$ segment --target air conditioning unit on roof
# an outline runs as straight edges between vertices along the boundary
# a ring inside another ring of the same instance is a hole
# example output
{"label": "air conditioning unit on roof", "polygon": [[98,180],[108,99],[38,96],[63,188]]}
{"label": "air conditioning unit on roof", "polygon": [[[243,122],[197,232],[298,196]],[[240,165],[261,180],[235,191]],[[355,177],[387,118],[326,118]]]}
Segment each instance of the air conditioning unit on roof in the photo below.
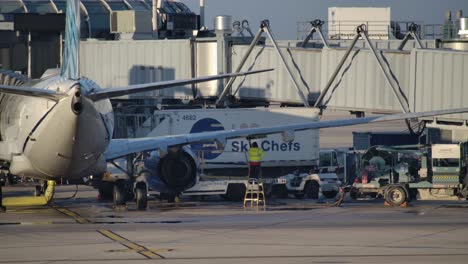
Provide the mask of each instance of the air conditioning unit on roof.
{"label": "air conditioning unit on roof", "polygon": [[152,15],[151,11],[123,10],[125,11],[113,11],[110,17],[110,29],[111,33],[152,33]]}

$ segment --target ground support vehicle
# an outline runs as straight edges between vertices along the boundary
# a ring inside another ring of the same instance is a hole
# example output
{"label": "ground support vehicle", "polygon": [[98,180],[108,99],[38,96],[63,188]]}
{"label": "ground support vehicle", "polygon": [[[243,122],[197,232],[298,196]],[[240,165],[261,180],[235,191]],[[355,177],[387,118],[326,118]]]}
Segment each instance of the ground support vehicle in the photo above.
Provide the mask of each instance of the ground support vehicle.
{"label": "ground support vehicle", "polygon": [[286,186],[288,194],[293,194],[297,198],[319,199],[321,191],[325,198],[334,198],[339,192],[341,184],[342,184],[335,173],[296,173],[292,174],[288,174],[279,178],[286,180]]}
{"label": "ground support vehicle", "polygon": [[[179,192],[172,190],[157,177],[157,171],[154,167],[157,162],[157,157],[142,153],[131,161],[132,166],[129,170],[127,167],[127,160],[123,159],[112,165],[107,166],[110,173],[105,175],[104,180],[99,183],[102,185],[116,186],[118,182],[132,178],[133,185],[126,188],[129,191],[127,195],[128,199],[134,199],[142,204],[142,207],[146,205],[146,201],[143,195],[146,197],[152,195],[171,202],[175,201],[176,197],[180,195],[194,197],[203,197],[207,196],[220,195],[228,200],[237,201],[241,201],[244,197],[248,179],[245,177],[231,177],[198,175],[192,187],[186,190]],[[265,194],[269,196],[284,197],[286,192],[285,184],[285,180],[277,178],[262,178],[265,188]],[[100,197],[109,198],[113,195],[113,188],[98,188],[100,192]],[[137,188],[142,185],[146,188]],[[103,190],[109,190],[104,194]],[[138,192],[142,193],[139,196]]]}
{"label": "ground support vehicle", "polygon": [[460,144],[434,144],[427,147],[421,147],[414,149],[407,149],[400,147],[392,147],[376,146],[371,148],[362,157],[359,176],[356,180],[350,192],[352,198],[368,195],[375,197],[383,197],[387,205],[404,206],[412,199],[425,200],[451,200],[466,199],[468,195],[467,159],[468,143]]}

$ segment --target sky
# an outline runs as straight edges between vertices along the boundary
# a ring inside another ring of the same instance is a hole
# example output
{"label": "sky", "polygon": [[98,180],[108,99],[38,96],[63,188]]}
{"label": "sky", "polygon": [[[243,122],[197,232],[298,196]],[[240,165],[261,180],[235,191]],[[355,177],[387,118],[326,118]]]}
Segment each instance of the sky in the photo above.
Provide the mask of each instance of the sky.
{"label": "sky", "polygon": [[[281,39],[296,39],[297,35],[297,22],[302,21],[309,21],[317,19],[327,20],[328,7],[391,7],[391,16],[393,21],[415,21],[426,24],[442,24],[444,20],[445,11],[452,10],[452,19],[454,19],[456,10],[460,9],[464,11],[464,16],[468,18],[468,0],[363,0],[359,1],[355,0],[245,0],[205,0],[206,6],[206,23],[209,28],[213,28],[214,17],[218,15],[231,15],[234,20],[240,20],[247,19],[254,33],[258,30],[259,22],[264,19],[270,20],[270,26],[276,38]],[[185,3],[194,12],[199,13],[199,0],[178,0]]]}

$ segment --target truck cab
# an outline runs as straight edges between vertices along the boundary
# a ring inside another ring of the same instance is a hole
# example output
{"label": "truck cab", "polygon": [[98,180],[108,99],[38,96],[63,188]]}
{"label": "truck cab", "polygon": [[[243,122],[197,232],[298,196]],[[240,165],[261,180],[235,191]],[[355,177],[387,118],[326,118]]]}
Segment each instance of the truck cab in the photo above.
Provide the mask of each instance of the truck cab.
{"label": "truck cab", "polygon": [[334,149],[320,149],[319,154],[319,158],[318,173],[335,173],[339,179],[343,184],[351,184],[355,177],[355,171],[354,171],[356,160],[356,152],[347,148],[336,148]]}
{"label": "truck cab", "polygon": [[301,199],[301,198],[318,199],[320,198],[320,192],[327,198],[333,198],[339,193],[339,189],[341,185],[341,182],[335,173],[316,173],[312,172],[308,173],[301,173],[297,170],[295,173],[289,174],[278,178],[285,181],[287,190],[289,194],[293,194],[296,198]]}

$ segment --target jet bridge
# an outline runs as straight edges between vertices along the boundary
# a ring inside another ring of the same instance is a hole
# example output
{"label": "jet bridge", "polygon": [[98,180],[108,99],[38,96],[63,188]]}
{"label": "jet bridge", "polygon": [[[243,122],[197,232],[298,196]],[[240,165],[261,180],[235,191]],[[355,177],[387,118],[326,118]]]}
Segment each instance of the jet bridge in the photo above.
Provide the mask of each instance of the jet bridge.
{"label": "jet bridge", "polygon": [[[463,107],[468,99],[466,69],[468,65],[468,52],[424,48],[424,44],[417,36],[414,25],[395,50],[380,50],[375,48],[376,44],[367,37],[365,25],[356,27],[356,34],[348,48],[335,47],[324,40],[323,48],[305,48],[308,40],[295,46],[281,47],[282,53],[287,54],[286,62],[292,69],[292,75],[301,82],[299,86],[314,107],[345,110],[355,112],[366,112],[383,113],[406,112]],[[247,65],[237,70],[252,70],[267,66],[276,70],[266,74],[256,75],[234,82],[232,90],[238,92],[234,95],[241,99],[263,98],[270,101],[302,103],[303,95],[291,93],[293,84],[287,80],[288,73],[283,70],[284,61],[276,59],[274,55],[276,48],[273,42],[273,46],[255,46],[249,59],[244,57],[250,53],[246,46],[233,46],[232,65]],[[443,118],[449,120],[467,120],[468,116],[460,114]],[[320,23],[316,21],[310,34],[317,32],[321,36]],[[415,48],[404,50],[405,46],[412,37]],[[356,45],[361,37],[364,42],[364,48]]]}

